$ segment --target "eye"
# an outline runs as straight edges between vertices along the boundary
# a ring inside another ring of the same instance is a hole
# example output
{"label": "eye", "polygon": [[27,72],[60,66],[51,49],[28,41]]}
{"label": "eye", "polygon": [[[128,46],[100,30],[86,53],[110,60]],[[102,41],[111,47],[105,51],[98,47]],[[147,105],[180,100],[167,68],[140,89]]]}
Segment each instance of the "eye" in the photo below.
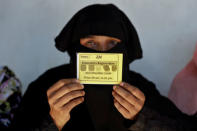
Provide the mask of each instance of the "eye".
{"label": "eye", "polygon": [[112,47],[113,47],[119,43],[118,41],[112,40],[109,42],[109,46]]}
{"label": "eye", "polygon": [[97,48],[97,44],[93,41],[87,41],[86,44],[87,46],[95,48],[96,46]]}

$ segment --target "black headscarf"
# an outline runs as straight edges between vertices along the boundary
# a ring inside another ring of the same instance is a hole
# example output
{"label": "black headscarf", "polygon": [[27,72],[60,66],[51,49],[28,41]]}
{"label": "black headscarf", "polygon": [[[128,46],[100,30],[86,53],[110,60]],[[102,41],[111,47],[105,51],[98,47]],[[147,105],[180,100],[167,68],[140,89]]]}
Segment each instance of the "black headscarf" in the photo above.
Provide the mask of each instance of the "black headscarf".
{"label": "black headscarf", "polygon": [[66,25],[60,33],[56,38],[55,41],[55,45],[57,49],[63,52],[68,51],[69,55],[71,55],[70,49],[75,48],[75,43],[79,43],[79,39],[89,35],[104,35],[114,37],[121,39],[122,43],[124,43],[126,47],[128,55],[128,61],[129,63],[136,59],[138,59],[142,58],[142,51],[137,33],[134,27],[126,15],[119,9],[114,5],[112,4],[94,4],[96,5],[91,5],[84,8],[77,12]]}
{"label": "black headscarf", "polygon": [[[100,52],[109,53],[123,53],[123,81],[127,81],[129,77],[128,75],[129,69],[129,63],[136,59],[142,58],[142,52],[140,44],[137,33],[135,29],[125,14],[115,6],[111,4],[97,4],[95,5],[91,5],[86,7],[82,9],[72,17],[72,18],[63,29],[59,35],[55,39],[56,44],[56,48],[61,51],[67,51],[71,58],[70,62],[73,68],[71,70],[74,78],[76,75],[76,52],[92,52],[96,53]],[[85,103],[87,107],[88,111],[90,115],[96,131],[126,131],[126,129],[123,125],[123,121],[124,119],[120,113],[115,108],[113,104],[112,89],[112,85],[95,85],[84,85],[85,87],[84,89],[86,93],[85,98]],[[83,38],[89,35],[103,35],[118,38],[122,41],[111,49],[107,51],[96,51],[92,49],[85,47],[80,44],[80,38]],[[71,120],[73,115],[74,116],[71,111]],[[74,109],[73,109],[75,113],[78,112]]]}

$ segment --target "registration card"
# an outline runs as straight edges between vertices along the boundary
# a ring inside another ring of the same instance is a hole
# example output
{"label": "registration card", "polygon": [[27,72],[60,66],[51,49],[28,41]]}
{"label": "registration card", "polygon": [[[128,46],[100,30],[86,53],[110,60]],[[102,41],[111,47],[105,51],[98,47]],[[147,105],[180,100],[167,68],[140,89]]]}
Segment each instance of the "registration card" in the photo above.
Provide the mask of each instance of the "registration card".
{"label": "registration card", "polygon": [[122,72],[123,58],[123,54],[119,53],[77,53],[77,79],[79,79],[81,84],[120,84],[120,83],[122,80]]}

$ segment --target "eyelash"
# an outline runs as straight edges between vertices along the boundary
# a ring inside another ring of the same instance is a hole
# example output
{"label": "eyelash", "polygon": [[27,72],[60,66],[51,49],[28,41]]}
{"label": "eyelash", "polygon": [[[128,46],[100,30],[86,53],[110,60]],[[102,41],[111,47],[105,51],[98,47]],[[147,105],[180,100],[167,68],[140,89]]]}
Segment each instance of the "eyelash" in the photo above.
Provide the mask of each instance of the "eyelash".
{"label": "eyelash", "polygon": [[87,44],[89,45],[93,45],[94,47],[98,45],[93,41],[88,41]]}

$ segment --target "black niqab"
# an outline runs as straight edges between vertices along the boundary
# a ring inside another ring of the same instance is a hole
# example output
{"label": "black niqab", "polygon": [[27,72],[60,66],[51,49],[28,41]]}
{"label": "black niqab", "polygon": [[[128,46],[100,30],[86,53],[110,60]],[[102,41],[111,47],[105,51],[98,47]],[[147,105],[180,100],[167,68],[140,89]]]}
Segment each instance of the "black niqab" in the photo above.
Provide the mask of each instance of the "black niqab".
{"label": "black niqab", "polygon": [[136,31],[134,27],[128,18],[122,11],[112,4],[94,4],[96,5],[91,5],[84,8],[77,12],[66,25],[60,33],[56,38],[55,41],[55,45],[57,49],[63,52],[68,51],[69,54],[71,54],[70,49],[74,48],[76,47],[75,43],[78,43],[80,38],[82,38],[89,35],[104,35],[118,38],[122,40],[122,43],[124,43],[126,47],[128,54],[128,59],[129,63],[136,59],[138,59],[142,58],[142,51],[139,39]]}
{"label": "black niqab", "polygon": [[[97,5],[92,5],[84,8],[74,15],[70,21],[67,24],[56,38],[55,40],[56,44],[56,48],[61,51],[68,51],[71,58],[70,62],[73,68],[71,69],[72,73],[76,78],[76,53],[80,52],[109,53],[123,53],[123,81],[127,82],[129,69],[129,63],[136,59],[142,58],[142,52],[140,44],[137,33],[135,29],[125,14],[115,6],[111,4],[104,4],[106,5],[99,4],[95,4]],[[85,98],[85,103],[86,105],[96,131],[124,131],[128,130],[123,126],[123,117],[117,110],[114,106],[113,102],[112,91],[112,85],[97,85],[91,84],[93,85],[84,85],[85,87],[84,89],[86,93]],[[83,46],[80,43],[80,39],[90,35],[102,35],[114,37],[119,38],[121,42],[111,49],[107,51],[96,51]],[[71,120],[72,118],[72,111],[71,113]]]}

